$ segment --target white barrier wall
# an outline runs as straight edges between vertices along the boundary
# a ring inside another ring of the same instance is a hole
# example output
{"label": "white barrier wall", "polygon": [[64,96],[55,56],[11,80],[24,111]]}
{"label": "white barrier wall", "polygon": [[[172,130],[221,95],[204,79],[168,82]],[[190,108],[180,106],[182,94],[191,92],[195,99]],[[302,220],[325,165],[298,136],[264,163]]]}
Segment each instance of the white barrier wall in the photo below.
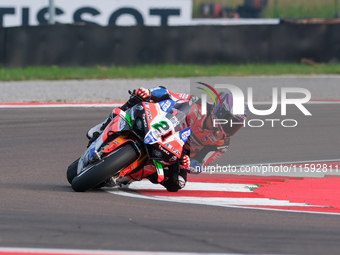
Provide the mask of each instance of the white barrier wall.
{"label": "white barrier wall", "polygon": [[[192,0],[99,0],[54,0],[56,11],[55,21],[61,23],[69,23],[82,22],[93,23],[104,26],[111,25],[120,25],[124,26],[135,25],[146,25],[150,26],[169,25],[178,25],[190,22],[192,15]],[[0,0],[0,25],[5,27],[27,25],[33,25],[46,24],[49,17],[48,10],[49,0]]]}

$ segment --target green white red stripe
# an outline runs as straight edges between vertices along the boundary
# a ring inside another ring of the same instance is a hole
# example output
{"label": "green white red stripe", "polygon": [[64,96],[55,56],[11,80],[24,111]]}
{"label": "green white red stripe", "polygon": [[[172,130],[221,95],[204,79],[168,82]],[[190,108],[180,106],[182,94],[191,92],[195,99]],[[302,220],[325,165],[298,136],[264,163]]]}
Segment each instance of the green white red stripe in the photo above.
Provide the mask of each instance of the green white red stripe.
{"label": "green white red stripe", "polygon": [[[148,181],[134,182],[129,187],[133,192],[127,192],[118,188],[106,189],[106,191],[113,194],[154,200],[174,202],[199,204],[215,206],[244,208],[301,212],[325,213],[340,214],[340,190],[338,189],[340,182],[339,176],[328,176],[321,178],[254,176],[239,176],[215,175],[202,174],[190,177],[184,189],[174,193],[167,192],[163,186],[151,183]],[[340,163],[338,160],[334,164]]]}

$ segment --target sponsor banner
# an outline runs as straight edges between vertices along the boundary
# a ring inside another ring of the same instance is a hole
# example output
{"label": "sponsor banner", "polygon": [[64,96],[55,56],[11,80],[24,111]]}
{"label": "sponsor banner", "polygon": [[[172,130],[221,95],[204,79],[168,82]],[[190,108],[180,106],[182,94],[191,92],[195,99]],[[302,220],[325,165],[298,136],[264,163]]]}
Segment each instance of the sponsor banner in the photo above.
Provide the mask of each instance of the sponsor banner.
{"label": "sponsor banner", "polygon": [[[89,0],[57,0],[55,3],[56,12],[55,17],[55,22],[64,24],[81,23],[96,24],[101,26],[114,25],[126,26],[141,25],[153,26],[168,25],[178,25],[190,23],[192,15],[192,0],[99,0],[95,1]],[[33,25],[48,24],[49,14],[48,10],[49,4],[49,0],[10,0],[0,0],[0,26],[9,27],[27,25]]]}
{"label": "sponsor banner", "polygon": [[[192,0],[99,0],[95,1],[89,0],[57,0],[55,3],[55,22],[63,24],[71,24],[76,23],[95,24],[103,26],[113,25],[124,26],[144,25],[149,26],[186,26],[209,25],[251,25],[270,24],[272,25],[279,24],[280,19],[192,19]],[[13,0],[9,1],[5,0],[0,0],[0,27],[31,26],[47,24],[49,17],[49,0]]]}

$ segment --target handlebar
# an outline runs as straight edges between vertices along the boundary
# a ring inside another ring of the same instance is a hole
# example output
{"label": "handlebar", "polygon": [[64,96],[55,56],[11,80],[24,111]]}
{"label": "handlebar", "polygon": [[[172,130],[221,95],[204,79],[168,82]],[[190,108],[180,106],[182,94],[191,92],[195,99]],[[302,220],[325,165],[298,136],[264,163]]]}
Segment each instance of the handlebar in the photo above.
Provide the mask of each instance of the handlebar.
{"label": "handlebar", "polygon": [[140,97],[136,95],[132,92],[129,89],[128,92],[130,95],[130,96],[129,100],[120,108],[124,111],[128,109],[129,108],[130,108],[138,103],[145,101]]}

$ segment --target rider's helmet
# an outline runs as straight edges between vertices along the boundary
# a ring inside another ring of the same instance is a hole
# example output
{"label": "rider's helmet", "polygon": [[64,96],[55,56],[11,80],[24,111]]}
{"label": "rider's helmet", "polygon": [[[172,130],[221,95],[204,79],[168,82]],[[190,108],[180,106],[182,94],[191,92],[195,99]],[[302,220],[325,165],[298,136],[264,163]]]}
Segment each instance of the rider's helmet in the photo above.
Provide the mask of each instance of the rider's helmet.
{"label": "rider's helmet", "polygon": [[[227,137],[231,137],[235,134],[236,134],[239,129],[244,126],[244,123],[247,118],[247,112],[248,108],[245,104],[244,110],[244,114],[233,114],[233,97],[231,93],[220,93],[219,96],[221,100],[222,104],[221,104],[219,99],[215,98],[216,104],[213,108],[211,114],[213,119],[221,119],[229,121],[225,124],[219,124],[220,128],[224,131]],[[237,123],[239,124],[234,124]]]}

